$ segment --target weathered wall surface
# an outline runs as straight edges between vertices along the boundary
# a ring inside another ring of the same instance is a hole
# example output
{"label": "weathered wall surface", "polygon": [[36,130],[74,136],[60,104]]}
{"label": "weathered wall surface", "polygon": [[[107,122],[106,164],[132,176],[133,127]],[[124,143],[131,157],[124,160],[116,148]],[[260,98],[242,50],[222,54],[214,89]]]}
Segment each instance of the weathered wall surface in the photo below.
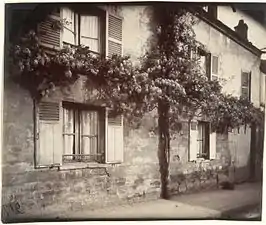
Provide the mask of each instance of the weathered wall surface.
{"label": "weathered wall surface", "polygon": [[231,39],[227,37],[206,23],[201,20],[194,28],[196,35],[197,40],[204,44],[209,51],[214,55],[219,56],[219,77],[224,85],[223,91],[240,97],[241,91],[241,71],[251,71],[251,101],[257,106],[259,106],[260,100],[260,92],[258,87],[260,87],[260,58],[244,48]]}
{"label": "weathered wall surface", "polygon": [[121,16],[123,17],[123,55],[131,55],[131,60],[138,62],[140,56],[142,56],[149,47],[150,39],[152,35],[150,23],[150,19],[152,15],[152,8],[145,6],[122,6]]}

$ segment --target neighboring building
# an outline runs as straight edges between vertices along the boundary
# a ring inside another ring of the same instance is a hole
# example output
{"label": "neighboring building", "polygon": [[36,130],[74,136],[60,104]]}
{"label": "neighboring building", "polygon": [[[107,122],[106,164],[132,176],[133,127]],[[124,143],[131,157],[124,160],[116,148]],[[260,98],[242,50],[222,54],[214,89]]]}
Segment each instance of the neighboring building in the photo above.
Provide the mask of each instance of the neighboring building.
{"label": "neighboring building", "polygon": [[[82,87],[84,81],[82,77],[68,90],[59,88],[40,104],[35,104],[27,91],[12,81],[11,75],[6,70],[4,92],[4,141],[2,159],[2,169],[3,173],[2,192],[3,218],[13,218],[17,212],[12,209],[12,204],[19,204],[25,213],[43,210],[51,210],[55,213],[70,210],[77,210],[83,207],[95,208],[130,201],[140,201],[151,198],[158,198],[160,193],[160,178],[157,154],[158,138],[152,131],[156,125],[156,119],[149,116],[144,118],[139,129],[133,129],[123,121],[123,117],[109,118],[104,108],[93,105],[93,96]],[[114,54],[130,54],[135,63],[148,47],[151,35],[150,24],[151,7],[142,5],[97,6],[86,4],[69,4],[52,9],[47,19],[38,24],[40,43],[48,48],[60,49],[66,43],[74,45],[80,44],[89,45],[94,54],[103,53],[107,56]],[[176,134],[176,139],[172,140],[169,187],[171,193],[179,193],[217,186],[217,173],[221,179],[223,172],[235,160],[236,181],[244,181],[249,178],[250,170],[249,157],[252,145],[251,132],[249,128],[224,134],[210,133],[207,121],[194,121],[189,128],[187,121],[182,123],[182,130]],[[238,96],[245,95],[258,107],[262,101],[260,93],[261,84],[260,59],[261,51],[253,45],[242,39],[232,30],[214,18],[210,19],[206,13],[202,12],[199,23],[195,27],[197,39],[209,50],[201,56],[203,65],[212,65],[206,69],[212,79],[227,79],[223,90]],[[60,16],[72,22],[61,31],[56,32],[51,29],[51,20],[59,20]],[[43,9],[42,4],[33,11],[29,9],[28,17],[29,21]],[[16,21],[9,20],[12,25]]]}

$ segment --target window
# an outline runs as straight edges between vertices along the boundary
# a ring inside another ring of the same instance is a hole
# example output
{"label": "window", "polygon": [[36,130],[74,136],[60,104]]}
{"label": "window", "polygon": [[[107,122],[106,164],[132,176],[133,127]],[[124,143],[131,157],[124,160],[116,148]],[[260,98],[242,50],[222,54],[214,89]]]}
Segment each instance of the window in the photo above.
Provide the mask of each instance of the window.
{"label": "window", "polygon": [[251,96],[250,90],[251,86],[251,72],[243,72],[242,70],[241,79],[241,96],[248,99],[249,101]]}
{"label": "window", "polygon": [[212,74],[211,76],[212,80],[216,80],[218,79],[219,69],[219,58],[218,56],[214,56],[213,54],[211,62],[211,74]]}
{"label": "window", "polygon": [[63,29],[63,34],[62,39],[64,44],[78,45],[82,45],[89,46],[90,50],[96,53],[100,53],[104,52],[104,42],[105,32],[103,24],[105,17],[103,12],[99,10],[95,12],[88,12],[87,14],[83,13],[78,13],[69,8],[65,7],[62,10],[63,21],[65,21]]}
{"label": "window", "polygon": [[199,122],[198,125],[198,137],[197,142],[198,140],[198,146],[197,157],[200,158],[208,159],[209,157],[209,138],[210,130],[209,132],[210,127],[209,123],[205,122]]}
{"label": "window", "polygon": [[[81,7],[73,9],[65,6],[61,8],[60,13],[52,11],[45,20],[38,24],[38,30],[39,44],[47,48],[58,50],[65,45],[84,45],[89,47],[92,52],[110,57],[115,54],[118,55],[122,55],[123,51],[122,40],[122,18],[120,17],[118,12],[111,12],[111,10],[105,10],[99,7]],[[59,29],[53,29],[53,24],[57,23],[61,20],[64,20],[62,33]]]}
{"label": "window", "polygon": [[200,57],[200,64],[202,69],[203,67],[203,70],[206,75],[208,79],[211,79],[211,54],[206,52],[201,49],[198,50]]}
{"label": "window", "polygon": [[[113,54],[122,55],[122,19],[118,16],[110,13],[101,9],[96,8],[90,9],[86,12],[77,12],[69,8],[65,7],[62,10],[62,14],[63,18],[66,22],[62,32],[63,34],[62,39],[64,44],[79,45],[84,45],[89,47],[92,52],[104,54],[108,55],[110,58]],[[108,24],[105,22],[108,21]],[[107,42],[105,41],[107,38]]]}
{"label": "window", "polygon": [[215,159],[216,157],[216,134],[215,132],[211,132],[211,126],[209,122],[197,121],[198,122],[195,121],[191,122],[189,128],[190,126],[189,139],[190,139],[189,144],[189,160],[192,161],[197,160],[197,158],[211,159]]}
{"label": "window", "polygon": [[74,105],[68,104],[63,104],[63,146],[64,150],[63,155],[63,161],[85,161],[102,162],[104,158],[104,153],[103,149],[104,147],[103,143],[100,138],[104,138],[104,127],[100,125],[100,121],[105,119],[99,115],[103,115],[103,113],[100,113],[99,109],[92,109],[83,107],[79,108]]}
{"label": "window", "polygon": [[103,163],[123,163],[123,151],[124,147],[123,136],[123,116],[111,116],[105,108],[68,102],[53,102],[43,101],[35,104],[36,114],[35,147],[35,167],[42,167],[59,166],[63,164],[86,162]]}

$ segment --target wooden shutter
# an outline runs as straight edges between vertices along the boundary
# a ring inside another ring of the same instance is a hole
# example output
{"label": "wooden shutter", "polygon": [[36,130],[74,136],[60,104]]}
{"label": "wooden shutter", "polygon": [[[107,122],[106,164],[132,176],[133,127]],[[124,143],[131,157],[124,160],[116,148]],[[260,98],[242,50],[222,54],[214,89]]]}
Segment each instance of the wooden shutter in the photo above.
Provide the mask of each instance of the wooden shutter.
{"label": "wooden shutter", "polygon": [[43,166],[60,165],[62,164],[62,142],[63,144],[62,135],[62,124],[61,120],[62,116],[62,108],[60,103],[54,102],[41,102],[36,107],[37,111],[36,116],[37,125],[36,144],[36,166],[41,167]]}
{"label": "wooden shutter", "polygon": [[51,12],[46,18],[46,19],[38,24],[38,32],[39,42],[42,46],[55,49],[59,49],[61,46],[61,30],[55,27],[55,24],[59,22],[60,22],[60,14],[59,14],[56,12]]}
{"label": "wooden shutter", "polygon": [[211,53],[207,53],[206,58],[206,75],[210,81],[211,77]]}
{"label": "wooden shutter", "polygon": [[122,18],[120,18],[109,13],[107,13],[107,24],[108,36],[107,41],[108,39],[108,56],[110,57],[114,54],[118,55],[122,55]]}
{"label": "wooden shutter", "polygon": [[114,117],[108,116],[107,127],[107,142],[106,159],[106,163],[122,163],[123,161],[123,153],[124,149],[123,136],[123,117],[121,114],[120,116]]}
{"label": "wooden shutter", "polygon": [[218,79],[219,65],[219,60],[218,56],[214,56],[213,54],[211,62],[211,66],[212,80],[216,80]]}
{"label": "wooden shutter", "polygon": [[189,152],[189,161],[192,161],[197,159],[198,145],[198,140],[197,142],[198,135],[198,131],[197,126],[198,126],[197,122],[192,121],[189,125],[190,131],[190,135]]}
{"label": "wooden shutter", "polygon": [[77,23],[76,25],[77,19],[74,11],[67,7],[63,7],[62,10],[62,19],[67,21],[66,22],[64,25],[62,33],[62,41],[66,43],[74,45],[78,43],[76,41]]}
{"label": "wooden shutter", "polygon": [[211,134],[210,132],[210,159],[216,159],[216,132],[212,132]]}
{"label": "wooden shutter", "polygon": [[251,95],[250,91],[251,85],[251,72],[243,72],[242,70],[241,77],[241,96],[246,98],[250,100]]}

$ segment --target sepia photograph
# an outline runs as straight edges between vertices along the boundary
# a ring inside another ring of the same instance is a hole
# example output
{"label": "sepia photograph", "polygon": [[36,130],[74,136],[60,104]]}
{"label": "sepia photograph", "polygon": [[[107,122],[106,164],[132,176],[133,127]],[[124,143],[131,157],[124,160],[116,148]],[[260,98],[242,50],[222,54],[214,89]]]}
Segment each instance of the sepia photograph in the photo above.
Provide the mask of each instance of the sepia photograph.
{"label": "sepia photograph", "polygon": [[2,187],[1,218],[3,223],[48,222],[73,221],[191,220],[262,221],[263,158],[264,143],[266,88],[266,3],[172,2],[96,2],[87,2],[5,3],[2,123]]}

